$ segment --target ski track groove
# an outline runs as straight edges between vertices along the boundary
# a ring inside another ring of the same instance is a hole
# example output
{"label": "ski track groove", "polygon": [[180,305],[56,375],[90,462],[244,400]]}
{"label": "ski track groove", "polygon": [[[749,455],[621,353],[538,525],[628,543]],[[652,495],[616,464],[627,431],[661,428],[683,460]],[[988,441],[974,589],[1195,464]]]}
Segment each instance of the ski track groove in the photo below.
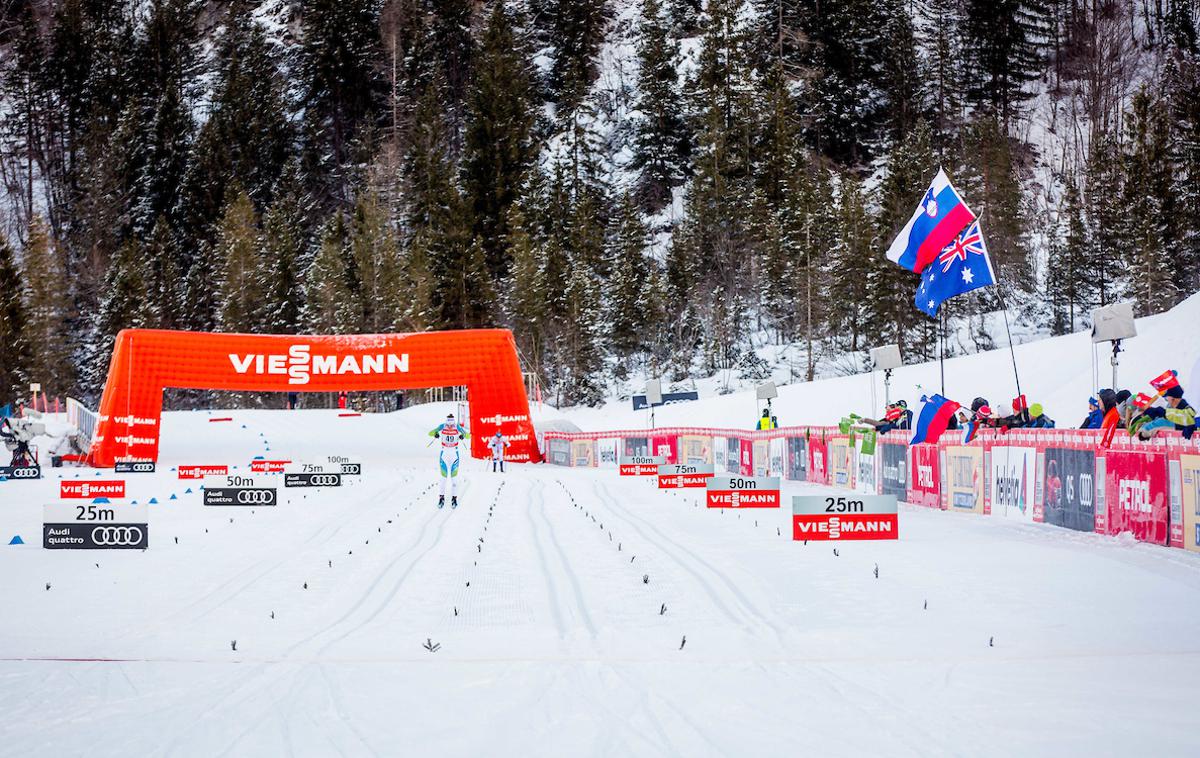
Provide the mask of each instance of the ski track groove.
{"label": "ski track groove", "polygon": [[[709,563],[670,538],[650,523],[636,516],[617,503],[617,499],[598,480],[593,483],[593,488],[599,500],[631,526],[639,536],[672,560],[695,579],[714,604],[734,624],[751,628],[757,626],[756,619],[779,635],[779,630],[756,609],[724,574]],[[699,571],[680,557],[681,553],[721,582],[732,597],[733,604],[740,606],[740,616],[734,613],[713,588],[711,582],[706,581]],[[646,529],[657,535],[658,539],[647,536]],[[644,530],[639,523],[645,526]]]}
{"label": "ski track groove", "polygon": [[591,618],[578,577],[555,534],[555,530],[546,513],[545,502],[545,497],[541,496],[537,501],[538,513],[547,530],[550,542],[562,567],[562,572],[571,588],[578,611],[579,616],[593,640],[597,635],[597,630]]}
{"label": "ski track groove", "polygon": [[[532,506],[525,509],[534,545],[547,593],[551,613],[560,639],[566,639],[566,628],[563,618],[562,610],[559,606],[558,593],[553,577],[553,573],[549,569],[545,551],[540,536],[540,532],[533,515]],[[544,483],[535,480],[535,487],[531,488],[530,499],[531,504],[534,499],[535,492],[540,503]]]}

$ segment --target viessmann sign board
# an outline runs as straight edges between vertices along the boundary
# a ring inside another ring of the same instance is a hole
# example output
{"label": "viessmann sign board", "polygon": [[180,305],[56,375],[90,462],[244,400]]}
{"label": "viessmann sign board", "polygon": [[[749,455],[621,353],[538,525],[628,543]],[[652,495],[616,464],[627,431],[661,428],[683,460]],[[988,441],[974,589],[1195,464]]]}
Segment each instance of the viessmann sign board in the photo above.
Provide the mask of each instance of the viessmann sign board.
{"label": "viessmann sign board", "polygon": [[780,506],[780,477],[766,477],[744,476],[723,474],[710,477],[706,487],[706,504],[708,508],[774,508]]}
{"label": "viessmann sign board", "polygon": [[69,503],[62,502],[44,505],[43,524],[43,547],[47,549],[146,549],[148,545],[148,507],[144,504],[82,503]]}
{"label": "viessmann sign board", "polygon": [[898,518],[897,499],[895,495],[846,494],[839,493],[827,495],[793,496],[793,540],[887,540],[898,539]]}

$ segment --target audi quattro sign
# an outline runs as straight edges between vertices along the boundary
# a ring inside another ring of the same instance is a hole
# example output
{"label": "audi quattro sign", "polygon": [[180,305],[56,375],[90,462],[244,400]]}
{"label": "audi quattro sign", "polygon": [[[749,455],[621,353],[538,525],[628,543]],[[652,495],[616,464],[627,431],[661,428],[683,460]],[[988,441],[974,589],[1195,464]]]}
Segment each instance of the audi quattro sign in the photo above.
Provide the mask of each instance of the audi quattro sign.
{"label": "audi quattro sign", "polygon": [[332,455],[327,458],[329,465],[328,469],[343,475],[362,475],[362,467],[361,463],[350,462],[345,456]]}
{"label": "audi quattro sign", "polygon": [[126,497],[124,480],[84,480],[82,481],[61,481],[60,486],[60,498],[67,499],[91,499],[99,497],[112,498],[122,498]]}
{"label": "audi quattro sign", "polygon": [[41,471],[40,466],[9,466],[7,467],[0,467],[0,478],[6,478],[12,480],[32,480],[41,478]]}
{"label": "audi quattro sign", "polygon": [[662,489],[683,488],[704,488],[709,478],[714,475],[714,465],[710,463],[700,463],[698,464],[663,464],[658,467],[658,487]]}
{"label": "audi quattro sign", "polygon": [[146,505],[125,505],[89,503],[53,503],[44,506],[43,545],[44,549],[146,549],[148,545],[148,509]]}
{"label": "audi quattro sign", "polygon": [[143,460],[139,461],[127,460],[114,462],[114,473],[153,473],[156,469],[156,465],[154,461]]}
{"label": "audi quattro sign", "polygon": [[709,477],[706,486],[706,505],[710,508],[771,508],[780,507],[780,477],[762,477],[722,474]]}
{"label": "audi quattro sign", "polygon": [[220,476],[228,474],[228,465],[192,465],[184,466],[180,465],[177,470],[179,479],[202,479],[208,476]]}
{"label": "audi quattro sign", "polygon": [[332,465],[309,464],[305,463],[284,472],[284,486],[288,488],[301,487],[342,487],[342,475],[339,467],[335,469]]}
{"label": "audi quattro sign", "polygon": [[654,476],[658,474],[658,468],[666,462],[663,456],[620,456],[618,470],[620,476]]}
{"label": "audi quattro sign", "polygon": [[220,477],[206,477],[205,481],[203,502],[204,506],[276,506],[278,501],[276,488],[263,486],[252,477],[235,475]]}
{"label": "audi quattro sign", "polygon": [[793,540],[879,540],[898,539],[897,499],[895,495],[854,495],[814,495],[793,497]]}

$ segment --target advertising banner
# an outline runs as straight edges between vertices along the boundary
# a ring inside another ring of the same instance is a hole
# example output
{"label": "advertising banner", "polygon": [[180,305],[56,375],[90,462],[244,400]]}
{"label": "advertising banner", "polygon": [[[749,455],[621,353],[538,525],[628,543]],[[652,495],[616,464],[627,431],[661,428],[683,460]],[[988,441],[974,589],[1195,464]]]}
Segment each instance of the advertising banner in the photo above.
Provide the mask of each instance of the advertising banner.
{"label": "advertising banner", "polygon": [[697,435],[681,435],[678,439],[678,462],[692,465],[705,464],[713,464],[713,438]]}
{"label": "advertising banner", "polygon": [[1095,530],[1096,462],[1095,451],[1089,450],[1048,447],[1044,454],[1044,469],[1041,502],[1044,522],[1078,531],[1090,532]]}
{"label": "advertising banner", "polygon": [[290,460],[274,460],[256,459],[250,462],[250,470],[255,473],[280,473],[284,471],[286,467],[293,462]]}
{"label": "advertising banner", "polygon": [[945,449],[945,459],[946,505],[948,511],[983,514],[983,462],[982,447],[950,446]]}
{"label": "advertising banner", "polygon": [[725,471],[729,473],[741,474],[741,439],[732,437],[726,439],[726,460]]}
{"label": "advertising banner", "polygon": [[1033,509],[1035,498],[1036,449],[1032,447],[994,446],[990,449],[991,463],[990,487],[991,514],[1029,522],[1034,520]]}
{"label": "advertising banner", "polygon": [[1107,532],[1114,535],[1129,531],[1137,540],[1165,545],[1168,539],[1169,509],[1166,454],[1147,451],[1110,451],[1106,453],[1105,491],[1108,510]]}
{"label": "advertising banner", "polygon": [[904,444],[891,444],[882,442],[876,447],[881,459],[880,472],[880,494],[894,494],[901,501],[908,502],[908,467],[907,456],[908,446]]}
{"label": "advertising banner", "polygon": [[202,479],[206,476],[220,475],[224,475],[228,474],[228,465],[180,465],[177,470],[177,475],[179,479]]}
{"label": "advertising banner", "polygon": [[557,438],[548,438],[545,443],[547,448],[546,454],[547,462],[553,465],[566,466],[570,466],[570,441],[565,439]]}
{"label": "advertising banner", "polygon": [[575,467],[596,467],[596,441],[592,440],[575,440],[571,442],[571,465]]}
{"label": "advertising banner", "polygon": [[714,437],[712,441],[713,461],[715,470],[723,472],[728,471],[728,467],[726,463],[728,448],[728,440],[724,437]]}
{"label": "advertising banner", "polygon": [[[698,399],[698,392],[692,391],[686,391],[682,392],[670,392],[662,394],[662,402],[654,404],[654,408],[683,402],[693,401]],[[632,396],[632,405],[634,411],[644,410],[650,407],[645,394],[637,394]]]}
{"label": "advertising banner", "polygon": [[1184,548],[1191,551],[1200,552],[1200,455],[1180,455],[1183,535]]}
{"label": "advertising banner", "polygon": [[770,461],[769,448],[769,441],[764,439],[762,440],[754,440],[752,445],[753,455],[753,475],[758,476],[766,476],[777,472],[771,471],[769,465]]}
{"label": "advertising banner", "polygon": [[69,499],[91,499],[100,497],[109,498],[125,498],[125,484],[124,480],[82,480],[78,481],[60,481],[60,498]]}
{"label": "advertising banner", "polygon": [[597,441],[597,448],[599,459],[599,466],[605,468],[617,468],[619,455],[618,450],[619,441],[615,438],[605,438]]}
{"label": "advertising banner", "polygon": [[643,436],[637,437],[628,437],[622,438],[619,457],[642,456],[648,456],[652,455],[648,438]]}
{"label": "advertising banner", "polygon": [[878,494],[878,481],[876,469],[877,465],[877,456],[873,454],[866,454],[859,452],[855,457],[857,462],[855,484],[855,491],[867,494]]}
{"label": "advertising banner", "polygon": [[786,437],[787,459],[786,477],[794,481],[806,481],[808,461],[807,442],[803,437]]}
{"label": "advertising banner", "polygon": [[664,462],[671,463],[678,463],[677,452],[678,438],[675,436],[653,435],[650,440],[653,455],[663,458]]}
{"label": "advertising banner", "polygon": [[828,459],[829,485],[845,488],[851,487],[851,454],[848,439],[841,437],[829,439],[827,449]]}
{"label": "advertising banner", "polygon": [[807,481],[820,484],[828,484],[827,451],[827,445],[823,438],[813,436],[808,439],[807,444],[809,455]]}
{"label": "advertising banner", "polygon": [[739,440],[740,452],[740,463],[738,473],[744,476],[752,476],[754,469],[754,450],[753,441],[749,438],[743,438]]}
{"label": "advertising banner", "polygon": [[769,451],[770,461],[769,470],[772,476],[783,476],[785,468],[784,463],[786,459],[786,440],[782,438],[774,438],[769,441]]}
{"label": "advertising banner", "polygon": [[939,454],[937,444],[922,444],[909,446],[911,479],[909,485],[908,500],[910,504],[940,509]]}

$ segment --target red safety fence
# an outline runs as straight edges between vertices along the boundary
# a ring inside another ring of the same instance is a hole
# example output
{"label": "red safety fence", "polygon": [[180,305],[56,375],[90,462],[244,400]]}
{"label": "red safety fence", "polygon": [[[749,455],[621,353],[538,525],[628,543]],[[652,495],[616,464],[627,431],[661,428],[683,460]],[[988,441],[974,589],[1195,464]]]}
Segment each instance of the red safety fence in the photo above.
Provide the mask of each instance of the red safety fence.
{"label": "red safety fence", "polygon": [[547,462],[558,465],[615,468],[618,457],[630,455],[662,455],[667,463],[711,463],[716,471],[746,475],[769,475],[874,493],[894,494],[902,501],[929,508],[991,516],[1108,535],[1131,534],[1136,540],[1200,552],[1200,434],[1188,441],[1178,434],[1161,434],[1147,441],[1120,434],[1108,449],[1101,447],[1099,430],[1038,429],[982,430],[966,445],[958,432],[947,432],[937,444],[908,445],[909,432],[899,431],[877,436],[874,452],[863,454],[860,435],[840,433],[837,428],[813,426],[757,431],[703,427],[681,427],[593,432],[545,432]]}

